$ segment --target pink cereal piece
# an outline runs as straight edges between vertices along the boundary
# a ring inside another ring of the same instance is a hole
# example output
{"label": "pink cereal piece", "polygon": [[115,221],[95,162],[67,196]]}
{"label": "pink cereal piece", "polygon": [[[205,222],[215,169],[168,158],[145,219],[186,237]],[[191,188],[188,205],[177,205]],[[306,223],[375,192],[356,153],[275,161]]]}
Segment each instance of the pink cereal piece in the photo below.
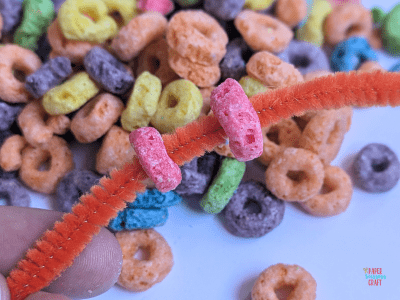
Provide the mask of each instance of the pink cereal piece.
{"label": "pink cereal piece", "polygon": [[262,155],[263,151],[263,137],[260,122],[256,112],[253,107],[240,84],[234,79],[229,78],[212,91],[210,98],[210,105],[212,110],[223,128],[229,139],[229,146],[237,161],[250,161]]}
{"label": "pink cereal piece", "polygon": [[129,139],[136,153],[143,168],[155,184],[157,189],[162,192],[167,192],[176,188],[182,180],[181,172],[179,167],[168,155],[161,136],[159,132],[155,128],[149,127],[143,127],[131,132],[129,136]]}
{"label": "pink cereal piece", "polygon": [[137,2],[137,6],[140,10],[145,11],[153,11],[158,12],[164,15],[166,15],[171,12],[174,8],[174,4],[172,1],[168,0],[140,0]]}

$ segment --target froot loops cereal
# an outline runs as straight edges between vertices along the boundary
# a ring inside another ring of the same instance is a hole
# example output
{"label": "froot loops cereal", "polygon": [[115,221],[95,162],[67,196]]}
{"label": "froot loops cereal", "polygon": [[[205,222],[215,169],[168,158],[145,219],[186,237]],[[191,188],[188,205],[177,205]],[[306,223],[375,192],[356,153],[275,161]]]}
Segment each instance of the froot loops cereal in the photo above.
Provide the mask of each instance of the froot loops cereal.
{"label": "froot loops cereal", "polygon": [[[218,5],[212,1],[42,0],[0,0],[0,193],[8,206],[31,206],[30,191],[54,197],[52,208],[64,213],[50,228],[34,237],[6,271],[0,269],[7,279],[0,276],[0,292],[6,289],[6,300],[24,300],[50,286],[51,292],[57,284],[63,297],[75,297],[60,280],[71,280],[66,273],[78,263],[95,236],[105,229],[121,252],[120,269],[108,278],[126,292],[140,293],[177,279],[173,266],[186,268],[189,277],[192,264],[181,261],[179,244],[195,238],[194,259],[207,241],[197,230],[207,218],[216,220],[219,231],[227,234],[220,243],[233,243],[235,247],[208,253],[210,262],[218,255],[220,260],[261,240],[287,234],[281,225],[298,213],[316,221],[351,213],[351,199],[357,187],[369,193],[388,192],[397,185],[400,175],[396,149],[372,142],[357,154],[350,170],[335,160],[340,151],[350,151],[341,144],[351,132],[353,109],[377,106],[399,106],[400,73],[387,71],[379,63],[374,49],[392,49],[397,42],[389,21],[392,15],[376,9],[372,12],[359,3],[332,1],[223,1]],[[268,263],[255,281],[251,291],[251,299],[281,299],[284,292],[288,299],[316,299],[320,270],[310,266],[299,254],[299,263],[313,271],[315,277],[297,264],[285,264],[285,251],[277,258],[267,252]],[[181,225],[188,235],[177,235],[175,240],[169,241],[170,220],[177,217],[174,204],[199,223]],[[97,290],[86,289],[85,294],[100,295],[110,287]],[[87,157],[78,156],[84,149],[91,151]],[[162,229],[165,240],[153,227]],[[226,269],[233,274],[242,270]],[[89,285],[94,278],[85,278]],[[19,224],[11,224],[16,231]]]}

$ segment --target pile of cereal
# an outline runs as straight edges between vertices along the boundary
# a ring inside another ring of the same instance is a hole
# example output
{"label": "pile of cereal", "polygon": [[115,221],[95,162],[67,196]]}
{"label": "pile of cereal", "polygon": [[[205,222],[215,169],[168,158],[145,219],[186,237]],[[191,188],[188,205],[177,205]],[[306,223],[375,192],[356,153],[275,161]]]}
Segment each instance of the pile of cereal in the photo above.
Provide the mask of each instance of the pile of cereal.
{"label": "pile of cereal", "polygon": [[[235,100],[304,82],[339,71],[366,72],[383,69],[377,62],[376,49],[383,48],[391,54],[398,54],[400,41],[393,18],[398,6],[388,15],[377,8],[371,11],[349,0],[337,6],[334,1],[279,0],[273,1],[243,0],[205,1],[137,0],[40,0],[0,0],[0,194],[7,198],[7,205],[30,206],[28,189],[41,193],[58,195],[54,208],[66,213],[103,176],[131,161],[136,154],[151,173],[152,159],[158,159],[142,138],[147,135],[158,144],[159,133],[170,133],[204,115],[215,114],[229,137],[227,141],[202,157],[196,158],[178,169],[169,163],[167,154],[163,159],[171,181],[156,174],[147,181],[147,190],[110,222],[109,229],[114,231],[123,251],[124,261],[118,284],[132,291],[144,291],[165,278],[173,266],[172,252],[167,242],[152,228],[166,224],[169,207],[194,196],[205,213],[220,214],[229,232],[240,237],[251,238],[264,236],[279,225],[284,216],[286,202],[296,202],[311,215],[326,217],[343,213],[349,205],[353,191],[352,179],[344,170],[332,164],[351,125],[352,107],[333,110],[309,111],[261,129],[253,126],[253,116],[248,116],[246,125],[221,112],[230,100],[223,97],[224,88],[234,91]],[[394,187],[400,178],[400,164],[395,153],[385,145],[371,144],[362,149],[354,162],[355,184],[369,192],[385,192]],[[253,286],[252,299],[274,299],[275,292],[284,285],[293,287],[290,294],[297,299],[316,299],[316,283],[310,274],[299,266],[279,264],[266,269]],[[94,170],[76,170],[69,142],[85,144],[100,142]],[[255,159],[265,167],[265,183],[242,180],[246,170],[246,160]],[[260,149],[242,147],[235,135],[239,130],[250,130],[260,141]],[[133,257],[139,248],[148,248],[152,259],[142,261]],[[174,182],[173,172],[182,176]],[[128,136],[132,130],[137,134],[134,138]],[[130,142],[138,145],[136,153]]]}

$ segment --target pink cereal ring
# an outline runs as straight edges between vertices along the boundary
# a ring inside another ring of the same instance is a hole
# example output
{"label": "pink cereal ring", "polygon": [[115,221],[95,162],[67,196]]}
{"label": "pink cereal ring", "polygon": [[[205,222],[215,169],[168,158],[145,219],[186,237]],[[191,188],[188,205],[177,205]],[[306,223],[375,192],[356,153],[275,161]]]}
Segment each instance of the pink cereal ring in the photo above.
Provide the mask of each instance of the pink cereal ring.
{"label": "pink cereal ring", "polygon": [[210,98],[210,106],[229,139],[229,146],[237,161],[250,161],[262,155],[263,151],[263,136],[259,119],[256,112],[253,107],[240,84],[234,79],[229,78],[212,91]]}
{"label": "pink cereal ring", "polygon": [[174,8],[174,3],[170,0],[138,0],[137,2],[137,6],[140,10],[145,11],[153,11],[158,12],[164,15],[166,15],[171,12]]}
{"label": "pink cereal ring", "polygon": [[179,167],[168,155],[161,136],[159,132],[155,128],[149,127],[143,127],[130,132],[129,139],[136,153],[143,168],[155,184],[157,189],[162,192],[167,192],[176,188],[182,180],[181,172]]}

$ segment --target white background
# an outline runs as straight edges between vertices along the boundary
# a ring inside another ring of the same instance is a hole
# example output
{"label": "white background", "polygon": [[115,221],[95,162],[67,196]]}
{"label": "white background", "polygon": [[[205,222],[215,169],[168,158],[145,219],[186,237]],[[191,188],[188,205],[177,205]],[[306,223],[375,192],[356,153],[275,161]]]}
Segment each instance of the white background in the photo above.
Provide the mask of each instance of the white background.
{"label": "white background", "polygon": [[[374,299],[391,300],[399,299],[400,289],[399,235],[400,227],[400,183],[389,192],[379,194],[369,194],[355,188],[351,203],[347,211],[339,216],[328,218],[319,218],[308,215],[292,204],[287,204],[284,219],[278,227],[264,237],[253,239],[238,238],[226,231],[217,216],[209,215],[195,209],[186,202],[169,209],[170,216],[165,226],[155,229],[163,235],[172,248],[175,263],[173,269],[163,282],[142,293],[133,293],[116,286],[100,296],[92,298],[97,300],[116,299],[152,300],[163,299],[221,300],[225,299],[242,300],[250,300],[250,292],[255,280],[264,269],[276,263],[297,264],[309,271],[317,282],[317,298],[322,300],[353,299],[370,300]],[[354,109],[353,124],[346,136],[338,156],[332,163],[349,171],[354,155],[366,144],[374,142],[386,144],[400,157],[400,108]],[[74,148],[76,167],[94,166],[93,157],[86,145]],[[372,268],[381,268],[386,277],[381,286],[368,286],[363,269],[367,267]],[[32,206],[50,209],[52,200],[43,195],[31,192]],[[362,1],[368,9],[377,3],[386,11],[390,10],[397,1],[374,1]],[[380,62],[387,70],[399,60],[380,53]],[[263,174],[259,168],[253,166],[253,175],[262,181]]]}

